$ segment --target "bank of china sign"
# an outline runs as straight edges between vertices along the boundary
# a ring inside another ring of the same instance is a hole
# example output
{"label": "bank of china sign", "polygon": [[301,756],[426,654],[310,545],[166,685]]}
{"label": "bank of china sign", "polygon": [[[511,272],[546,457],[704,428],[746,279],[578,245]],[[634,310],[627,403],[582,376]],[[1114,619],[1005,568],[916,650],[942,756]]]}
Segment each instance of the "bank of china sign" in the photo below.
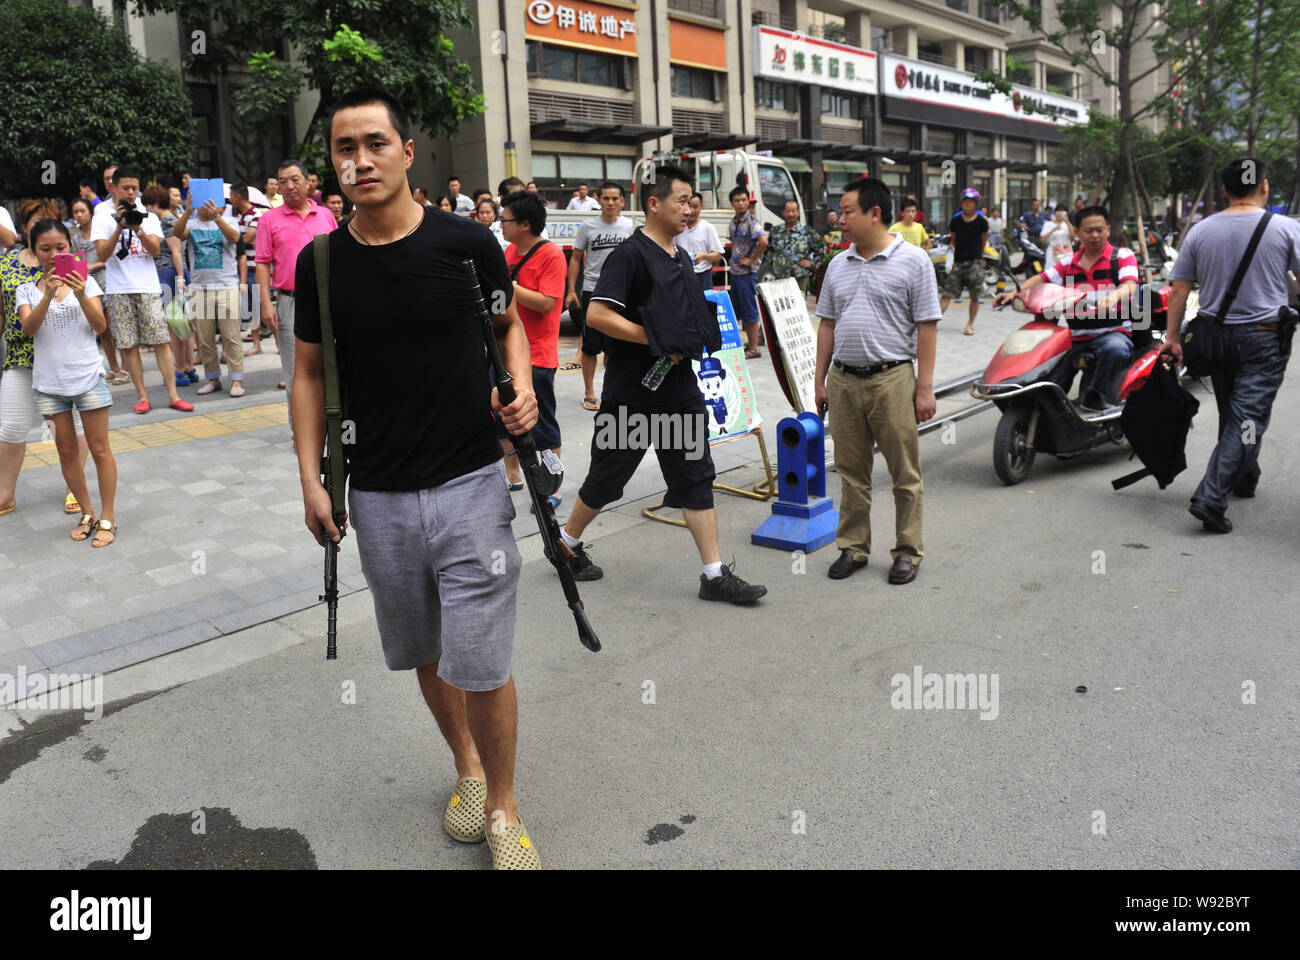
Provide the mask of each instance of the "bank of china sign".
{"label": "bank of china sign", "polygon": [[818,84],[824,87],[871,95],[877,92],[877,57],[875,53],[850,46],[764,26],[755,26],[755,75],[775,81]]}
{"label": "bank of china sign", "polygon": [[[993,91],[976,81],[972,75],[930,64],[912,61],[889,55],[882,55],[881,71],[883,91],[885,96],[1039,123],[1068,125],[1088,122],[1088,106],[1085,102],[1014,84],[1011,96]],[[1026,103],[1033,103],[1033,113],[1025,109]]]}

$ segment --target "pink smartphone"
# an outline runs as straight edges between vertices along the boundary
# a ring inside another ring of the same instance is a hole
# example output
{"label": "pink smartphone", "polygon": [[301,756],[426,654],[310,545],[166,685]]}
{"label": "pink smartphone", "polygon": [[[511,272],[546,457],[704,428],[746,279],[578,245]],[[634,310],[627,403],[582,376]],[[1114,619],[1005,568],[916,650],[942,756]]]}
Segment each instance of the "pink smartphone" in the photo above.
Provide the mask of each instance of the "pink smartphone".
{"label": "pink smartphone", "polygon": [[61,278],[73,273],[78,274],[84,282],[88,277],[88,267],[85,253],[70,254],[66,253],[56,253],[54,265],[56,276]]}

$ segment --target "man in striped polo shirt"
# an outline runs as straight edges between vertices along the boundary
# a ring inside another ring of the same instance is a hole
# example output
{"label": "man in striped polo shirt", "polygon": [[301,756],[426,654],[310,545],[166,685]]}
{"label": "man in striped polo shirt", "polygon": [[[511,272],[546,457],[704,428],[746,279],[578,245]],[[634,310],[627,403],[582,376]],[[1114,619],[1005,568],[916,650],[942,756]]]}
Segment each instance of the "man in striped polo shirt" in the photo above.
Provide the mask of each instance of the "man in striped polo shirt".
{"label": "man in striped polo shirt", "polygon": [[874,445],[879,445],[891,475],[896,509],[896,538],[888,580],[892,585],[914,581],[923,552],[922,529],[923,490],[917,425],[934,417],[937,404],[933,388],[939,302],[930,258],[918,247],[889,232],[893,205],[888,187],[878,179],[862,177],[846,185],[840,204],[840,228],[853,246],[828,264],[817,308],[819,319],[815,391],[819,411],[828,409],[842,491],[836,544],[841,553],[827,573],[833,579],[843,579],[867,564],[870,546],[871,471]]}
{"label": "man in striped polo shirt", "polygon": [[[1085,292],[1086,296],[1067,311],[1067,317],[1071,332],[1071,349],[1054,372],[1054,379],[1068,394],[1075,375],[1074,358],[1082,352],[1093,353],[1095,360],[1091,396],[1079,398],[1079,407],[1100,412],[1117,401],[1119,382],[1132,354],[1132,324],[1128,307],[1130,299],[1140,285],[1136,255],[1128,247],[1116,247],[1109,242],[1110,224],[1107,209],[1101,206],[1086,206],[1076,216],[1076,226],[1082,241],[1081,248],[1070,259],[1060,261],[1022,285],[1022,291],[1043,283],[1061,284]],[[1015,291],[1006,291],[995,297],[994,306],[1000,306],[1016,298]]]}

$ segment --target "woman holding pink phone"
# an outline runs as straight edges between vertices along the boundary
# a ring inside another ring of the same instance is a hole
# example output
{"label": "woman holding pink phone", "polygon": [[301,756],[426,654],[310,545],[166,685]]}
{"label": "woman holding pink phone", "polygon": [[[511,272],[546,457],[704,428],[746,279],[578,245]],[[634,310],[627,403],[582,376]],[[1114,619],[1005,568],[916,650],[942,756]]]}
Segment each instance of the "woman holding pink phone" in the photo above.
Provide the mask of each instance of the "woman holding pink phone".
{"label": "woman holding pink phone", "polygon": [[[71,238],[66,227],[57,219],[42,219],[32,227],[29,241],[43,275],[37,282],[27,282],[18,287],[15,296],[22,333],[34,341],[32,386],[38,412],[52,419],[63,476],[83,512],[70,537],[77,542],[92,538],[92,547],[104,547],[114,542],[117,531],[114,514],[117,471],[109,440],[108,409],[113,403],[109,387],[102,377],[95,336],[106,328],[101,289],[93,278],[85,279],[73,268],[60,277],[55,268],[56,258],[71,251]],[[101,514],[96,518],[79,456],[72,410],[79,411],[89,449],[95,461],[101,500]]]}

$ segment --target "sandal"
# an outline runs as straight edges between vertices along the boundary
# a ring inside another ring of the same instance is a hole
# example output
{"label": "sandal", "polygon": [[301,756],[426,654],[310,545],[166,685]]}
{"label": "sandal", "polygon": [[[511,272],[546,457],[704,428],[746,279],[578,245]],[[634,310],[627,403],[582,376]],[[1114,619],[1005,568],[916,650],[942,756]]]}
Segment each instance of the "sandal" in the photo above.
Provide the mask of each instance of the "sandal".
{"label": "sandal", "polygon": [[599,409],[599,404],[596,398],[592,397],[585,397],[582,401],[582,405],[586,410],[594,412]]}
{"label": "sandal", "polygon": [[80,512],[80,506],[74,495],[70,491],[65,496],[64,510],[65,514],[75,514]]}
{"label": "sandal", "polygon": [[487,793],[486,780],[472,777],[462,777],[457,782],[444,814],[444,828],[453,839],[463,843],[477,843],[484,841],[486,817],[484,805]]}
{"label": "sandal", "polygon": [[285,381],[280,381],[275,388],[282,390],[286,389],[287,385]]}
{"label": "sandal", "polygon": [[744,353],[745,359],[758,359],[762,357],[761,351],[753,348],[746,348]]}
{"label": "sandal", "polygon": [[133,408],[133,411],[137,414],[147,414],[151,409],[151,404],[147,399],[139,401]]}
{"label": "sandal", "polygon": [[[101,548],[110,545],[115,541],[115,537],[118,529],[116,525],[106,520],[100,520],[97,525],[94,539],[92,541],[92,548]],[[113,538],[101,543],[101,537],[106,534]]]}
{"label": "sandal", "polygon": [[541,870],[541,865],[539,856],[527,833],[525,826],[521,823],[495,825],[485,831],[485,837],[492,854],[494,870]]}
{"label": "sandal", "polygon": [[185,400],[179,399],[176,401],[168,403],[169,408],[184,412],[190,412],[194,410],[194,405]]}
{"label": "sandal", "polygon": [[975,332],[973,327],[967,326],[963,331],[963,335],[973,336]]}
{"label": "sandal", "polygon": [[130,376],[126,371],[120,370],[112,373],[110,382],[114,385],[124,385],[130,381]]}
{"label": "sandal", "polygon": [[71,539],[78,542],[84,541],[90,537],[98,521],[93,515],[87,514],[83,514],[78,524],[70,534]]}
{"label": "sandal", "polygon": [[570,361],[561,365],[559,369],[562,371],[568,371],[581,369],[581,363],[577,361]]}

